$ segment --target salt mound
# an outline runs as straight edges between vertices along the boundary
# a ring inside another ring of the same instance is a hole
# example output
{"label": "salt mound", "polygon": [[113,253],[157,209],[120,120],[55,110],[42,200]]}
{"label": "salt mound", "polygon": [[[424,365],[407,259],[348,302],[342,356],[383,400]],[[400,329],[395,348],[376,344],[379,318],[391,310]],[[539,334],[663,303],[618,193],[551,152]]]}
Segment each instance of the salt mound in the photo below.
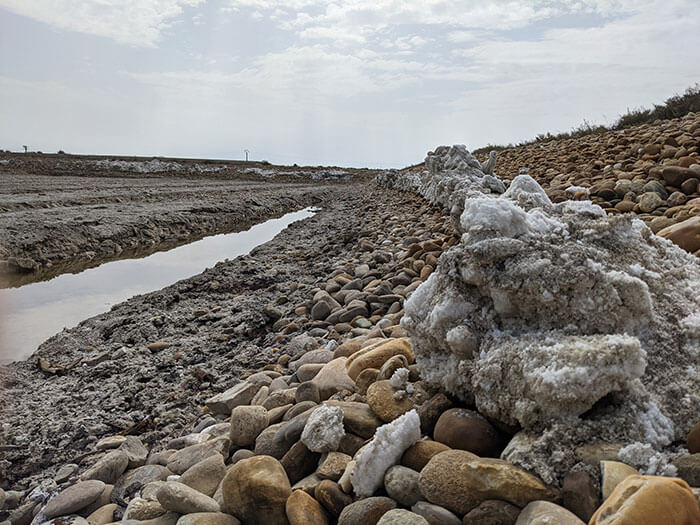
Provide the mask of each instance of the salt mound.
{"label": "salt mound", "polygon": [[[441,147],[428,155],[418,191],[430,201],[448,209],[462,241],[442,254],[436,272],[407,300],[402,325],[408,330],[423,377],[468,403],[474,403],[485,416],[523,429],[504,452],[504,458],[536,472],[546,481],[554,482],[577,462],[574,447],[601,439],[608,442],[647,443],[658,449],[684,437],[700,412],[700,390],[697,372],[700,344],[700,260],[654,234],[641,221],[627,215],[609,216],[599,207],[587,201],[567,201],[554,205],[536,181],[527,175],[517,176],[507,188],[498,178],[486,174],[464,146]],[[387,182],[400,186],[400,177],[386,177]]]}

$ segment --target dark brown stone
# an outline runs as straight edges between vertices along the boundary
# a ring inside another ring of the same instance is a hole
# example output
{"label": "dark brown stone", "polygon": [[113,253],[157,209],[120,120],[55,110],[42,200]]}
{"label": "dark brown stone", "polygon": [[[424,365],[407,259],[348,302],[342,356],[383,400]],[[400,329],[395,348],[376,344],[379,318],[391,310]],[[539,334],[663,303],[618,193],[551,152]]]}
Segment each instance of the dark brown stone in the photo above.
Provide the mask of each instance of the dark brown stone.
{"label": "dark brown stone", "polygon": [[563,480],[561,494],[561,502],[562,506],[574,513],[582,520],[587,523],[595,511],[600,505],[600,500],[593,480],[587,472],[582,471],[568,473]]}
{"label": "dark brown stone", "polygon": [[435,426],[433,434],[435,440],[455,449],[467,450],[481,457],[497,457],[500,452],[502,440],[498,432],[488,421],[475,411],[462,408],[453,408],[442,413]]}
{"label": "dark brown stone", "polygon": [[315,498],[332,516],[336,517],[340,515],[344,508],[352,503],[352,498],[342,490],[338,484],[330,480],[322,480],[316,487],[314,493]]}
{"label": "dark brown stone", "polygon": [[293,445],[280,461],[288,476],[290,483],[294,484],[308,475],[315,471],[321,454],[311,452],[300,440]]}
{"label": "dark brown stone", "polygon": [[516,522],[521,510],[519,507],[505,501],[497,500],[485,500],[475,508],[465,515],[463,519],[463,525],[514,525]]}
{"label": "dark brown stone", "polygon": [[688,435],[686,439],[687,448],[691,454],[700,453],[700,421],[698,421],[691,430]]}
{"label": "dark brown stone", "polygon": [[432,434],[436,423],[443,412],[451,408],[453,404],[444,394],[438,393],[418,408],[417,410],[421,423],[421,430],[423,434]]}

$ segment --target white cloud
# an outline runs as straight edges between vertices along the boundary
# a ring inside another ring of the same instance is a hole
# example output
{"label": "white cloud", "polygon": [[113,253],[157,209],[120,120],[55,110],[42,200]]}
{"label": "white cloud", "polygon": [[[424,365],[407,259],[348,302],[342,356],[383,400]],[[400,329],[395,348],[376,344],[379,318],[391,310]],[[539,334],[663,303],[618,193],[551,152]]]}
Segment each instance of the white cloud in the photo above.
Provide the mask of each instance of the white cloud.
{"label": "white cloud", "polygon": [[121,44],[148,47],[154,47],[160,39],[163,31],[169,27],[173,20],[182,15],[184,6],[196,6],[206,0],[51,0],[0,0],[0,7],[17,14],[31,18],[61,29],[109,38]]}

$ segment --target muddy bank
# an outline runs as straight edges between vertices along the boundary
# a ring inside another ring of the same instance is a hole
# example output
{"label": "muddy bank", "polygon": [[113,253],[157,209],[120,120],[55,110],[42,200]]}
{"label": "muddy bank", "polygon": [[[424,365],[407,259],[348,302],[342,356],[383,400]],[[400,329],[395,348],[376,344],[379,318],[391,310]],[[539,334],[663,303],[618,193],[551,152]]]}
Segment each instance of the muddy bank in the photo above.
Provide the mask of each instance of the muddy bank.
{"label": "muddy bank", "polygon": [[[27,488],[35,475],[44,477],[66,463],[90,463],[94,458],[87,453],[99,438],[121,432],[138,434],[145,444],[154,445],[167,436],[175,436],[201,416],[205,399],[232,386],[243,371],[258,369],[275,362],[281,353],[295,354],[307,347],[309,335],[316,345],[330,337],[341,338],[328,321],[312,319],[310,302],[319,283],[326,283],[339,266],[371,259],[378,268],[398,278],[394,286],[408,285],[395,269],[401,269],[398,256],[415,231],[425,233],[427,220],[434,229],[449,228],[448,224],[420,198],[387,190],[380,199],[359,185],[329,191],[322,211],[312,218],[292,225],[272,241],[253,251],[249,256],[222,263],[200,275],[150,294],[136,297],[46,341],[30,361],[10,365],[2,370],[2,427],[3,457],[0,467],[0,487]],[[346,324],[349,330],[367,332],[367,328]],[[41,357],[44,371],[37,365]]]}
{"label": "muddy bank", "polygon": [[330,194],[339,190],[338,184],[313,181],[283,183],[258,181],[154,177],[129,178],[121,177],[58,177],[12,173],[5,173],[0,181],[0,269],[11,286],[49,278],[61,273],[78,271],[111,260],[145,255],[192,241],[206,235],[239,231],[264,220],[327,200]]}

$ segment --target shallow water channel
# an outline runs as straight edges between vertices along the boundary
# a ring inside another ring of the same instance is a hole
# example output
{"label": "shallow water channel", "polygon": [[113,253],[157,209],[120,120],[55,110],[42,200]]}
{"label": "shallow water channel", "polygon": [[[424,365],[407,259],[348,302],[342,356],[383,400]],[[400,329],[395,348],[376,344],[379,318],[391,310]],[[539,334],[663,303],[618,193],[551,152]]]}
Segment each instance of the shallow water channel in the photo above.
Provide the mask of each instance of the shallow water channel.
{"label": "shallow water channel", "polygon": [[313,216],[315,210],[308,208],[256,225],[245,231],[215,235],[166,251],[153,253],[147,257],[114,261],[74,274],[64,274],[47,281],[33,283],[14,288],[0,290],[0,363],[28,358],[42,342],[63,329],[74,326],[85,319],[109,310],[111,306],[136,295],[158,290],[185,278],[198,274],[220,261],[246,254],[257,246],[270,240],[291,223]]}

